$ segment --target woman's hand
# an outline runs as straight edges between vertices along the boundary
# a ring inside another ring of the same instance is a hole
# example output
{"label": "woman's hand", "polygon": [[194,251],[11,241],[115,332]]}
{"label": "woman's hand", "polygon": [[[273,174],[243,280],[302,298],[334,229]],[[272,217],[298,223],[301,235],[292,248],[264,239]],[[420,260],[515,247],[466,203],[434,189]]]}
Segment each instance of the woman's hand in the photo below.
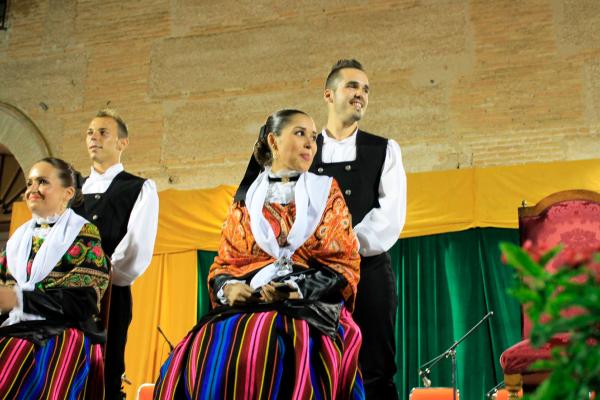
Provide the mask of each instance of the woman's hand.
{"label": "woman's hand", "polygon": [[0,311],[3,313],[10,312],[17,304],[17,297],[15,292],[13,288],[5,287],[0,287]]}
{"label": "woman's hand", "polygon": [[[299,294],[296,290],[285,283],[275,282],[271,282],[261,287],[261,295],[263,302],[270,303],[282,301],[289,299],[298,299],[300,298]],[[283,290],[279,289],[283,287]]]}
{"label": "woman's hand", "polygon": [[252,287],[246,284],[242,283],[232,283],[226,285],[223,289],[223,294],[227,300],[227,304],[231,306],[236,305],[244,304],[250,302],[255,302],[259,299],[253,295],[253,291]]}

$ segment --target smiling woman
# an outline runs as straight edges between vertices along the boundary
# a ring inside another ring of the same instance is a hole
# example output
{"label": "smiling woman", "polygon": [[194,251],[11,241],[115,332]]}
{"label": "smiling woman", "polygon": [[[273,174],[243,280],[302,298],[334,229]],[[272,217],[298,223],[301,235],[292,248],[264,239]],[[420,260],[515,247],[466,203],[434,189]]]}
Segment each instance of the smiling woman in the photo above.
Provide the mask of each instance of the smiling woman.
{"label": "smiling woman", "polygon": [[[66,163],[61,160],[53,158],[47,158],[38,163],[33,166],[26,181],[25,201],[28,207],[34,216],[45,218],[52,218],[61,215],[67,207],[72,201],[76,193],[75,187],[69,184],[70,179],[77,179],[67,176],[71,173]],[[77,202],[79,203],[82,198],[80,192],[78,192]]]}
{"label": "smiling woman", "polygon": [[108,284],[107,262],[102,249],[98,229],[69,208],[72,202],[81,201],[81,193],[78,187],[78,174],[67,162],[54,158],[46,158],[34,164],[28,175],[25,201],[34,217],[15,231],[0,259],[0,392],[8,398],[104,398],[103,379],[103,362],[100,344],[105,340],[104,332],[97,322],[99,303]]}
{"label": "smiling woman", "polygon": [[270,166],[273,173],[278,173],[283,170],[292,171],[307,171],[311,164],[316,150],[316,140],[317,134],[314,120],[304,113],[296,110],[285,110],[270,116],[260,134],[255,147],[255,155],[261,160],[264,165]]}

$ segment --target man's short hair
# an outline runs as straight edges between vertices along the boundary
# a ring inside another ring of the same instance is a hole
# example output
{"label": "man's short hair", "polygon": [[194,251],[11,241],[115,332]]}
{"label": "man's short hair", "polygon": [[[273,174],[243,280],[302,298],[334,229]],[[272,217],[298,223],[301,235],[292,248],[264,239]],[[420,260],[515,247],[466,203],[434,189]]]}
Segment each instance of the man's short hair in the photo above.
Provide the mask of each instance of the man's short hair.
{"label": "man's short hair", "polygon": [[123,138],[128,138],[128,128],[126,123],[116,111],[112,109],[106,108],[97,112],[96,118],[111,118],[117,123],[118,129],[118,137],[122,139]]}
{"label": "man's short hair", "polygon": [[364,72],[364,69],[361,63],[355,59],[340,59],[333,65],[331,70],[328,76],[327,76],[325,88],[334,89],[337,84],[337,79],[339,76],[341,70],[348,68],[356,69],[360,70]]}

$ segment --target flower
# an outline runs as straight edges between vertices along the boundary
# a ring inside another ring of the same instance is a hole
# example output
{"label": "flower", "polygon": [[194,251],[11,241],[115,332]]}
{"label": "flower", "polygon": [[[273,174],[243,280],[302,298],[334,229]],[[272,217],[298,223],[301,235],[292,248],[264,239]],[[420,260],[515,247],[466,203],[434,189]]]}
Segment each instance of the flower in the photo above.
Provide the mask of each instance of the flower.
{"label": "flower", "polygon": [[75,258],[78,257],[81,253],[81,248],[76,244],[75,244],[68,250],[68,254],[73,257]]}
{"label": "flower", "polygon": [[101,247],[97,245],[91,249],[91,250],[94,255],[98,258],[101,258],[103,255],[103,251]]}

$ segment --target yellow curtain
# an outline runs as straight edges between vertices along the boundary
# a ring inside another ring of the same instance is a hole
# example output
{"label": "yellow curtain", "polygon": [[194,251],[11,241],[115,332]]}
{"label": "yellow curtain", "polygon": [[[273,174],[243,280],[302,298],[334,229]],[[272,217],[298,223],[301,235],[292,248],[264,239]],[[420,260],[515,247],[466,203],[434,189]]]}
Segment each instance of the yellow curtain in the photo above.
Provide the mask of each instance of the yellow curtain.
{"label": "yellow curtain", "polygon": [[[231,186],[220,186],[212,189],[196,190],[167,190],[159,193],[160,203],[159,225],[153,260],[145,274],[133,284],[134,307],[126,354],[127,376],[134,384],[126,388],[131,399],[140,383],[154,381],[162,364],[169,351],[155,328],[159,324],[172,342],[176,343],[195,324],[197,283],[197,250],[218,250],[221,226],[236,189]],[[490,168],[481,168],[408,174],[407,221],[401,237],[411,237],[464,230],[474,227],[500,227],[513,228],[517,226],[517,209],[523,200],[532,205],[553,192],[570,189],[584,189],[600,191],[600,160],[579,161]],[[23,202],[13,205],[11,233],[31,216]]]}
{"label": "yellow curtain", "polygon": [[226,216],[235,191],[235,187],[229,186],[220,186],[211,189],[193,190],[166,190],[159,193],[160,209],[159,222],[155,250],[158,254],[183,251],[193,249],[214,250],[218,248],[220,237],[221,226]]}
{"label": "yellow curtain", "polygon": [[155,255],[149,268],[132,286],[133,296],[133,319],[129,331],[126,352],[126,375],[132,384],[125,386],[128,399],[134,399],[138,388],[143,383],[152,383],[156,381],[160,367],[169,355],[168,343],[158,334],[157,326],[160,326],[169,341],[176,345],[196,323],[197,305],[197,250],[187,251],[188,252]]}
{"label": "yellow curtain", "polygon": [[[407,220],[401,237],[411,237],[464,230],[474,227],[506,227],[513,228],[517,226],[517,209],[524,199],[531,205],[553,192],[570,189],[584,189],[600,191],[600,160],[585,160],[580,161],[487,168],[480,168],[407,174]],[[168,190],[160,193],[161,209],[156,249],[157,253],[187,250],[191,248],[216,251],[218,247],[221,226],[236,189],[231,186],[220,186],[209,190]]]}
{"label": "yellow curtain", "polygon": [[[600,191],[600,159],[588,160],[486,168],[479,168],[408,174],[407,219],[401,237],[410,237],[463,230],[474,227],[517,227],[517,209],[523,200],[532,205],[542,198],[557,191],[572,189],[584,189]],[[220,186],[212,189],[190,190],[166,190],[159,193],[160,203],[160,213],[155,255],[199,249],[216,251],[219,246],[220,230],[235,191],[234,186]],[[14,203],[10,233],[31,216],[24,203]]]}

